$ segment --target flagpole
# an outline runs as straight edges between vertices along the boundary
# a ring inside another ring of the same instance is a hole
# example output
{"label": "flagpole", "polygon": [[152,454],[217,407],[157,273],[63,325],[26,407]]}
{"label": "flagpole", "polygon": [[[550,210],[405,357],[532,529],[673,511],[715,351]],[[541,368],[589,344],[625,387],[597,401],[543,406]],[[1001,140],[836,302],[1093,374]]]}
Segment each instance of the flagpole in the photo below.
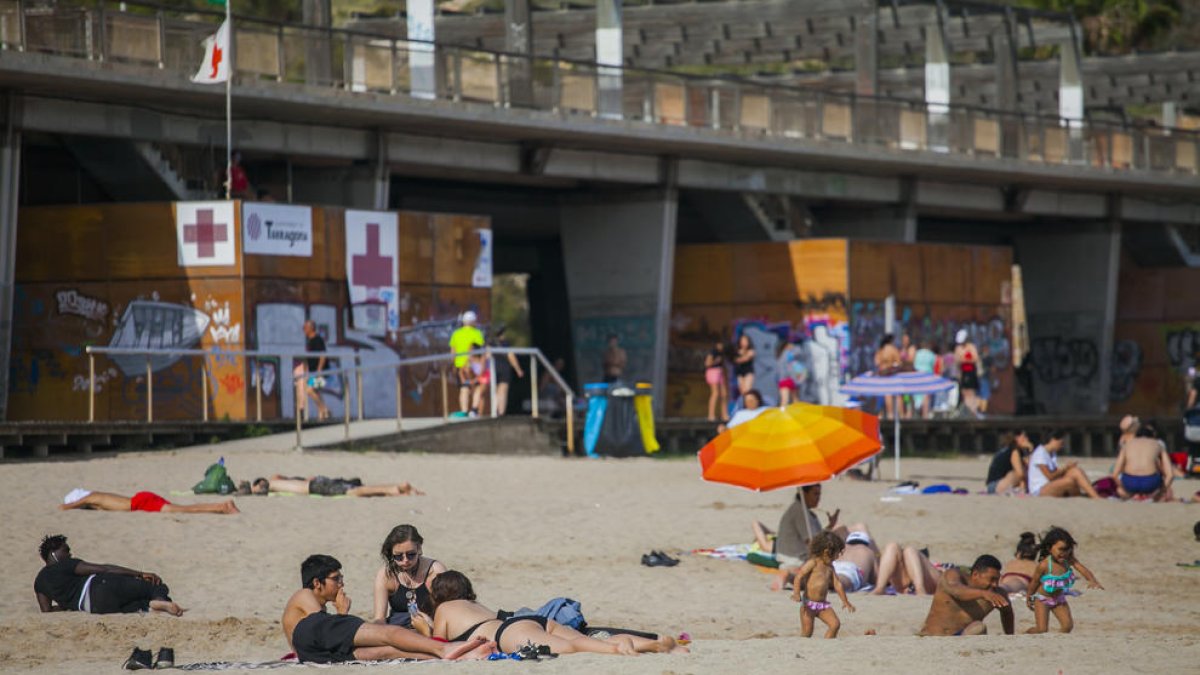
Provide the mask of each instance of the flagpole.
{"label": "flagpole", "polygon": [[231,200],[232,178],[232,133],[231,110],[231,88],[234,71],[232,58],[234,35],[231,19],[231,0],[225,0],[226,25],[228,30],[229,42],[227,46],[227,69],[225,83],[226,142],[227,155],[225,200]]}

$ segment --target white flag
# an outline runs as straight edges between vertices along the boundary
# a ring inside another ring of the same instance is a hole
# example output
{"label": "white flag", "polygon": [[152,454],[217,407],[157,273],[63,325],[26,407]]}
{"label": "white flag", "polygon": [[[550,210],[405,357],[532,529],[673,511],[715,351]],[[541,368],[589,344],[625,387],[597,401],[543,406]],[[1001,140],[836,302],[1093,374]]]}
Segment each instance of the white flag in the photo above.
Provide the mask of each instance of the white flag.
{"label": "white flag", "polygon": [[205,39],[205,54],[204,59],[192,81],[196,83],[209,84],[224,83],[229,77],[229,21],[224,21],[217,32]]}

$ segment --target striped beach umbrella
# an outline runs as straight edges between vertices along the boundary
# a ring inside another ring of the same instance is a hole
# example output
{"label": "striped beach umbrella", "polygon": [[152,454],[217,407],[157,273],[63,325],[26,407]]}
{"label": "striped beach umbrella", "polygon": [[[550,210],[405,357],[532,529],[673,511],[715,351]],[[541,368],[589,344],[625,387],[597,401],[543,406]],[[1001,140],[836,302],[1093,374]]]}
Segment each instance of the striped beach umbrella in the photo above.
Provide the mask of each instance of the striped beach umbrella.
{"label": "striped beach umbrella", "polygon": [[[840,387],[840,391],[844,394],[860,397],[882,397],[898,395],[930,395],[950,390],[956,386],[956,382],[931,373],[915,372],[906,372],[883,376],[869,372],[854,378]],[[895,479],[900,480],[900,416],[894,413],[894,437]]]}
{"label": "striped beach umbrella", "polygon": [[880,449],[878,417],[857,410],[797,403],[782,409],[768,409],[752,420],[723,432],[698,451],[703,480],[734,485],[757,491],[810,484],[826,480],[875,455]]}

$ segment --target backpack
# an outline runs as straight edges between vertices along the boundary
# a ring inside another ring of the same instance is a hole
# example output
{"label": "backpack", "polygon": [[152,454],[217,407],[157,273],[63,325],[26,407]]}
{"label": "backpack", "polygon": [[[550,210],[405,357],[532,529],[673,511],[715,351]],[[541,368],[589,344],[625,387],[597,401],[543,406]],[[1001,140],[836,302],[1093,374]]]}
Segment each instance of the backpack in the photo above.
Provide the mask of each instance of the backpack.
{"label": "backpack", "polygon": [[1094,481],[1093,486],[1099,496],[1103,498],[1108,498],[1117,495],[1117,485],[1115,480],[1110,476],[1106,476]]}
{"label": "backpack", "polygon": [[219,494],[226,495],[234,493],[236,489],[234,482],[228,475],[223,463],[216,463],[211,465],[206,469],[204,479],[192,487],[194,494]]}

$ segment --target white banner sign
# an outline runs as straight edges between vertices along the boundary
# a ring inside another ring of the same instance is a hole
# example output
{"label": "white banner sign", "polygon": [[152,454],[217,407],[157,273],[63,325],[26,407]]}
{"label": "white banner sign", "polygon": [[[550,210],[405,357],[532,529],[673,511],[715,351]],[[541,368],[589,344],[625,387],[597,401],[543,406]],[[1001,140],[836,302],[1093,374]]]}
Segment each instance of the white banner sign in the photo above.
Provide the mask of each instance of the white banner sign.
{"label": "white banner sign", "polygon": [[312,256],[312,211],[310,207],[264,203],[244,202],[242,213],[243,253],[248,254],[308,257]]}
{"label": "white banner sign", "polygon": [[477,229],[480,240],[480,248],[472,278],[472,286],[480,288],[491,288],[493,284],[493,238],[491,229]]}
{"label": "white banner sign", "polygon": [[200,266],[233,266],[236,261],[236,246],[234,241],[235,223],[234,203],[230,201],[211,201],[207,202],[175,202],[174,207],[177,236],[178,264],[183,267]]}
{"label": "white banner sign", "polygon": [[347,280],[354,328],[377,334],[399,329],[398,272],[398,218],[396,213],[347,210],[345,214]]}

